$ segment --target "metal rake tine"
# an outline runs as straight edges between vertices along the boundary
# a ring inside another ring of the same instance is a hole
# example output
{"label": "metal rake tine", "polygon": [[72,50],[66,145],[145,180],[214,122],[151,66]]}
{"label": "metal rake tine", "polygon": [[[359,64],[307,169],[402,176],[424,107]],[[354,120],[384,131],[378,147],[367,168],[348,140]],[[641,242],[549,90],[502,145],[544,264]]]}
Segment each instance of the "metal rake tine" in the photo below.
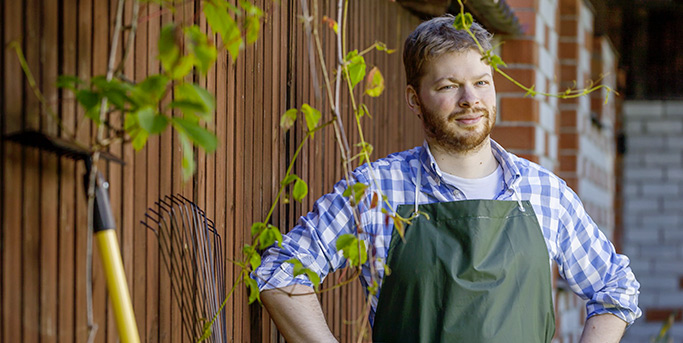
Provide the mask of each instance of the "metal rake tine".
{"label": "metal rake tine", "polygon": [[171,200],[174,204],[181,212],[183,227],[181,231],[186,242],[190,244],[191,248],[186,256],[188,256],[190,265],[192,266],[191,271],[191,279],[187,280],[189,284],[188,288],[192,291],[192,300],[191,305],[194,321],[193,330],[196,334],[201,332],[201,326],[199,326],[197,305],[198,299],[196,290],[198,281],[195,266],[197,265],[196,246],[196,241],[192,233],[193,225],[192,227],[193,220],[191,211],[188,208],[187,203],[183,202],[181,198],[173,197],[172,195]]}
{"label": "metal rake tine", "polygon": [[[181,295],[176,285],[180,283],[180,275],[174,267],[174,261],[172,252],[172,243],[168,236],[171,230],[168,222],[167,221],[167,217],[171,218],[172,216],[171,212],[159,202],[155,202],[155,204],[159,209],[159,213],[152,208],[149,208],[145,215],[148,219],[157,224],[159,230],[154,230],[146,221],[142,221],[143,225],[154,232],[157,237],[163,262],[165,265],[171,281],[171,293],[180,309],[181,315],[181,321],[184,328],[189,332],[190,329],[186,319],[187,315],[182,313],[187,312],[187,308],[182,305]],[[157,220],[148,213],[150,212],[157,216]],[[160,201],[164,202],[161,198]]]}

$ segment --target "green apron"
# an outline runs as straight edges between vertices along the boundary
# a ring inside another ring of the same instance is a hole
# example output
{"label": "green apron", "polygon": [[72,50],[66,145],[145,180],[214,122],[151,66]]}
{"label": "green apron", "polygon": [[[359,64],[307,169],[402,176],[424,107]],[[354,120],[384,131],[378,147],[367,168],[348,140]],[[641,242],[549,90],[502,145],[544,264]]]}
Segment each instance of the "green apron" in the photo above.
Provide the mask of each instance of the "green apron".
{"label": "green apron", "polygon": [[[549,260],[547,248],[531,204],[527,201],[465,200],[460,201],[419,205],[420,211],[429,214],[429,220],[423,215],[415,218],[405,231],[405,243],[394,229],[386,261],[392,273],[384,277],[373,326],[373,341],[378,342],[491,342],[520,343],[551,342],[555,329]],[[404,217],[409,217],[416,207],[412,205],[400,205],[397,212]]]}

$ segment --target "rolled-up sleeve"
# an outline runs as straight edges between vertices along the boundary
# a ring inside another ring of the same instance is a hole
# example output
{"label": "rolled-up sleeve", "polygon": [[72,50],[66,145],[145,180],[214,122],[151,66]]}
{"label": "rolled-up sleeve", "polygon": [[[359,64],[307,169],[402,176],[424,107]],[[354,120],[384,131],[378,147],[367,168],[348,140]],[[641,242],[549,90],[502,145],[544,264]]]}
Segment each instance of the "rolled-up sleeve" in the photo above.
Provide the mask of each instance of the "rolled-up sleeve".
{"label": "rolled-up sleeve", "polygon": [[[250,276],[257,281],[260,291],[288,286],[294,284],[301,284],[313,287],[311,282],[306,275],[293,276],[293,265],[284,261],[295,258],[301,262],[303,266],[318,274],[322,280],[330,273],[344,266],[346,261],[342,254],[336,248],[336,242],[338,237],[345,234],[355,233],[353,210],[348,197],[342,195],[348,186],[346,180],[342,180],[335,185],[333,191],[323,196],[316,201],[312,210],[300,218],[296,226],[287,234],[283,236],[282,249],[276,244],[266,249],[263,254],[261,265]],[[363,182],[360,174],[356,173],[354,182]]]}
{"label": "rolled-up sleeve", "polygon": [[559,273],[568,283],[571,289],[579,296],[588,300],[586,307],[588,317],[595,315],[609,313],[615,315],[631,325],[642,313],[638,306],[639,284],[629,265],[628,257],[617,253],[613,245],[599,229],[586,212],[577,195],[569,187],[564,187],[561,196],[560,224],[558,236],[558,243],[559,251],[557,259]]}

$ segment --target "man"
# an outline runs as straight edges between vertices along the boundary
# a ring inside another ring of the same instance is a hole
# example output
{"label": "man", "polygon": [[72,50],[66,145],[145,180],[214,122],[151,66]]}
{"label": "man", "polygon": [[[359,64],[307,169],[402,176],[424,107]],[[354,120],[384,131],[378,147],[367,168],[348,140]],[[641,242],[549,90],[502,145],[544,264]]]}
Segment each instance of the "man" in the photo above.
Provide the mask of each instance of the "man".
{"label": "man", "polygon": [[[403,57],[407,76],[406,100],[410,108],[423,122],[426,141],[423,146],[391,155],[353,171],[354,181],[368,185],[367,194],[380,190],[403,217],[419,214],[405,229],[405,240],[401,239],[379,206],[372,209],[367,199],[358,206],[363,226],[360,236],[378,258],[374,265],[382,281],[378,298],[373,296],[370,320],[373,325],[373,340],[379,342],[550,342],[554,333],[554,318],[549,260],[553,260],[573,291],[587,300],[588,315],[581,342],[619,342],[626,326],[642,314],[637,306],[638,284],[628,265],[628,258],[618,254],[586,213],[575,193],[559,178],[542,167],[507,152],[489,137],[496,119],[496,98],[491,67],[483,61],[474,41],[465,32],[454,29],[452,15],[423,22],[406,40]],[[336,237],[356,231],[349,199],[342,194],[349,184],[341,180],[334,190],[317,201],[314,207],[284,239],[283,248],[273,246],[264,253],[262,266],[252,275],[259,283],[263,303],[286,338],[293,342],[316,342],[335,341],[327,326],[315,295],[290,296],[286,293],[310,293],[312,284],[306,276],[292,277],[292,266],[284,261],[294,258],[323,277],[346,263],[342,254],[335,249]],[[491,49],[490,34],[477,24],[471,27],[484,49]],[[371,281],[370,265],[366,262],[361,279],[365,286]],[[384,261],[392,273],[385,273]]]}

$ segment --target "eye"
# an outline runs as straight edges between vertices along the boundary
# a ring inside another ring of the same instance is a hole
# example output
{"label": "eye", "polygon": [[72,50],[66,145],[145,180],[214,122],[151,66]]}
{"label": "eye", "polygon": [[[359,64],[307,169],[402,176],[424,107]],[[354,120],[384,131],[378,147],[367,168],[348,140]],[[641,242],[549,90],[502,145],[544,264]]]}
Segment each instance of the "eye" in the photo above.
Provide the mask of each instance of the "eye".
{"label": "eye", "polygon": [[443,86],[437,89],[440,91],[445,90],[455,89],[456,87],[455,85],[451,84]]}
{"label": "eye", "polygon": [[481,80],[477,82],[474,84],[477,86],[484,86],[489,85],[489,81],[483,80]]}

